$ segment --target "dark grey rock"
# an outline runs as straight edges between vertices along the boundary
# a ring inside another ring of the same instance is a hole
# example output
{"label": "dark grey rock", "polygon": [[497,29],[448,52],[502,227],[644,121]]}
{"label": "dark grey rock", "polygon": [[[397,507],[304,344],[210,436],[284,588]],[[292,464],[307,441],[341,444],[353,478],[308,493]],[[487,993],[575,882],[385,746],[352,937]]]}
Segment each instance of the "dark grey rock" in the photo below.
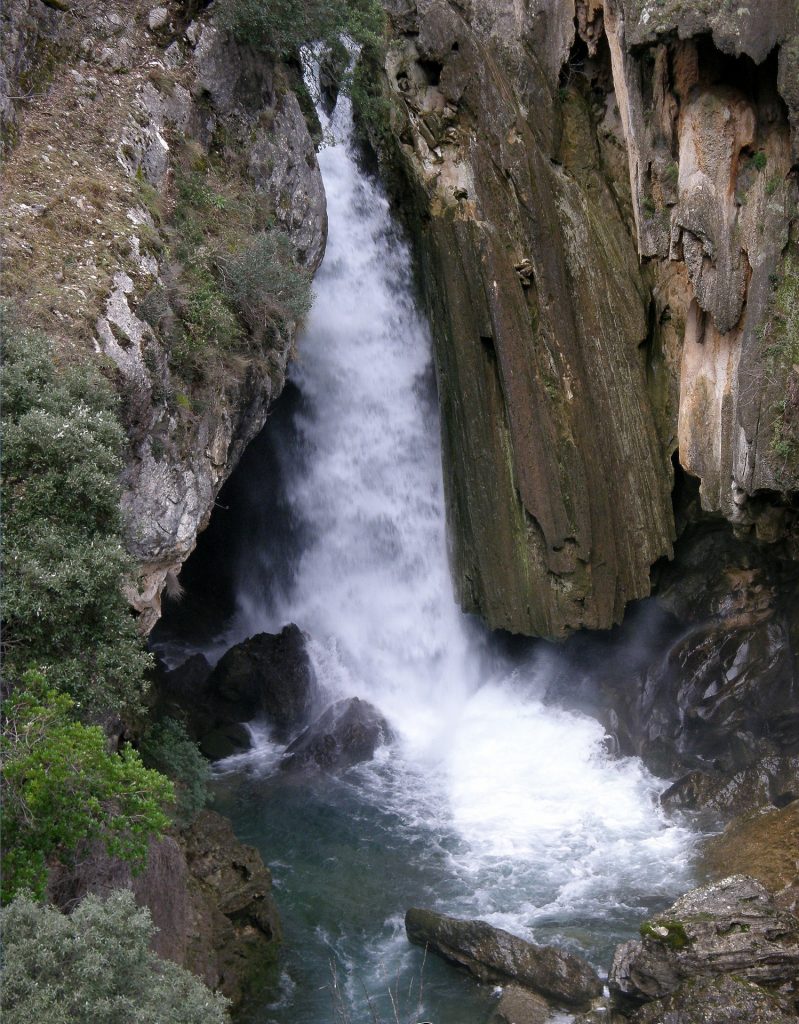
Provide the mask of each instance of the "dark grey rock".
{"label": "dark grey rock", "polygon": [[592,1000],[602,994],[602,983],[593,968],[580,957],[550,947],[533,944],[482,921],[456,919],[426,909],[409,909],[404,920],[409,941],[422,945],[464,968],[484,982],[503,983],[510,980],[562,1005],[578,1009],[589,1009]]}
{"label": "dark grey rock", "polygon": [[392,734],[387,721],[374,706],[358,698],[352,698],[334,703],[310,726],[305,730],[288,746],[281,764],[281,769],[292,770],[313,767],[329,770],[344,768],[371,759],[379,745],[390,741]]}
{"label": "dark grey rock", "polygon": [[218,719],[228,722],[241,722],[263,715],[273,728],[276,736],[285,740],[305,725],[310,717],[318,690],[315,675],[306,650],[306,637],[296,625],[290,623],[278,634],[258,634],[231,648],[218,663],[208,681],[208,699],[212,704]]}

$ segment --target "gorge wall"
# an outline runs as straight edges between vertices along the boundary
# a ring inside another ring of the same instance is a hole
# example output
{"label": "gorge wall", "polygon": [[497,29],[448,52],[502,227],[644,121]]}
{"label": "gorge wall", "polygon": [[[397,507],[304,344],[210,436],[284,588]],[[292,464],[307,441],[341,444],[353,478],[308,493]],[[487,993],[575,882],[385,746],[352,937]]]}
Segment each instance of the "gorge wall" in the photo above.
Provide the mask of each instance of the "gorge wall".
{"label": "gorge wall", "polygon": [[130,442],[123,481],[123,506],[128,546],[140,569],[128,592],[146,633],[160,615],[160,596],[168,576],[173,581],[210,517],[216,495],[247,444],[262,427],[270,402],[280,393],[297,324],[290,314],[265,336],[262,317],[245,324],[234,323],[214,285],[221,253],[235,253],[260,231],[277,227],[293,244],[299,264],[309,276],[321,261],[326,231],[325,200],[312,137],[291,82],[303,89],[297,72],[237,41],[192,4],[45,4],[40,0],[15,0],[4,7],[3,130],[7,148],[4,289],[20,317],[53,336],[61,360],[99,358],[115,378]]}
{"label": "gorge wall", "polygon": [[392,37],[385,63],[384,91],[390,105],[380,142],[384,163],[409,212],[436,343],[453,566],[461,604],[503,630],[553,637],[619,622],[628,601],[650,594],[652,564],[669,556],[686,519],[672,500],[675,472],[700,480],[699,518],[714,513],[741,537],[753,535],[780,559],[796,559],[797,393],[795,302],[797,287],[797,24],[793,3],[771,3],[761,16],[708,4],[614,2],[461,3],[397,0],[389,4]]}

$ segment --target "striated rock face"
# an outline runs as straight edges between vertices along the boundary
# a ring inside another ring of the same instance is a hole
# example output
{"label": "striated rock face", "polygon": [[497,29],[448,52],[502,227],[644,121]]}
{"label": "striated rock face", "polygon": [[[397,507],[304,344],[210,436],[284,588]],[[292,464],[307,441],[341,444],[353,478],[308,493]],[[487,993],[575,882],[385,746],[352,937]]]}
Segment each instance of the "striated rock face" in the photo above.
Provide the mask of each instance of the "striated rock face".
{"label": "striated rock face", "polygon": [[401,190],[417,243],[422,281],[435,333],[454,573],[461,603],[496,627],[549,636],[617,623],[627,602],[650,592],[650,565],[670,552],[675,530],[670,499],[673,453],[701,485],[701,508],[723,516],[767,544],[793,534],[796,515],[778,495],[797,485],[799,464],[792,423],[799,381],[781,331],[796,265],[789,234],[797,192],[791,169],[797,145],[797,28],[794,3],[773,0],[767,17],[742,7],[728,17],[713,4],[541,1],[527,10],[504,0],[459,5],[445,0],[393,0],[389,7],[394,37],[385,64],[393,147],[383,148],[384,165],[405,175]]}
{"label": "striated rock face", "polygon": [[[464,608],[482,613],[492,627],[555,636],[583,626],[602,627],[619,620],[627,600],[647,593],[649,564],[671,550],[670,464],[659,444],[646,389],[647,297],[634,246],[606,159],[597,136],[590,99],[575,91],[560,102],[557,72],[567,56],[573,12],[565,3],[518,18],[510,4],[462,8],[437,0],[392,8],[397,39],[388,56],[387,79],[395,102],[397,147],[416,197],[422,276],[434,329],[443,422],[445,476],[457,588]],[[606,150],[618,148],[610,118]]]}
{"label": "striated rock face", "polygon": [[[216,495],[250,439],[262,428],[269,404],[281,391],[297,324],[287,322],[267,340],[257,337],[207,379],[175,370],[176,304],[192,298],[185,272],[187,256],[167,230],[186,178],[224,161],[226,194],[215,201],[232,212],[249,209],[257,222],[271,221],[286,231],[303,266],[312,272],[321,260],[326,234],[325,199],[313,141],[284,70],[253,50],[239,45],[213,25],[213,10],[191,22],[192,5],[177,2],[157,8],[145,0],[125,4],[45,6],[40,0],[16,0],[4,8],[4,80],[0,79],[0,110],[15,142],[6,167],[5,287],[24,318],[48,331],[65,359],[101,356],[114,371],[130,445],[123,481],[123,511],[129,548],[141,568],[127,592],[146,633],[160,615],[160,594],[166,582],[178,590],[175,578],[209,518]],[[26,100],[13,111],[11,97],[23,94]],[[200,335],[194,347],[214,343]]]}
{"label": "striated rock face", "polygon": [[661,915],[641,925],[642,941],[625,943],[617,948],[609,978],[610,993],[621,1006],[664,999],[698,979],[731,974],[736,980],[779,989],[789,998],[796,994],[794,987],[799,976],[799,920],[791,914],[776,907],[768,891],[752,878],[737,875],[689,892]]}
{"label": "striated rock face", "polygon": [[406,912],[405,925],[409,940],[433,950],[445,958],[465,968],[482,981],[504,983],[510,980],[564,1006],[586,1010],[593,999],[602,994],[602,984],[590,965],[579,957],[549,947],[535,945],[481,921],[459,920],[424,909],[411,909]]}
{"label": "striated rock face", "polygon": [[51,872],[50,899],[67,912],[89,892],[102,894],[121,887],[132,888],[138,902],[150,909],[157,931],[154,938],[154,952],[196,972],[213,989],[222,991],[238,1005],[269,976],[269,971],[274,967],[281,938],[280,922],[271,893],[271,876],[256,850],[238,842],[227,819],[210,811],[203,811],[188,830],[151,844],[146,871],[134,877],[127,864],[109,857],[99,843],[84,852],[76,869]]}

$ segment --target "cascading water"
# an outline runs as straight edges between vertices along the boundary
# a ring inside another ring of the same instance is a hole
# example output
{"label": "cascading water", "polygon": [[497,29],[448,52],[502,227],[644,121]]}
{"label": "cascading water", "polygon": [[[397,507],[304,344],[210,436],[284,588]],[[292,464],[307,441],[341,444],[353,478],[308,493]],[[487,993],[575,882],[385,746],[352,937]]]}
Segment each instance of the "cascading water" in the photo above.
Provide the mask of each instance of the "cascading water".
{"label": "cascading water", "polygon": [[666,822],[653,801],[659,786],[635,760],[611,760],[604,751],[602,728],[592,719],[542,703],[552,654],[545,650],[519,669],[492,652],[484,630],[461,614],[454,603],[447,561],[437,418],[428,331],[416,311],[409,273],[410,254],[394,229],[385,197],[359,169],[348,146],[351,114],[344,98],[327,127],[336,140],[319,154],[329,209],[329,247],[315,283],[315,300],[293,375],[304,401],[296,420],[298,448],[284,453],[288,505],[304,543],[287,580],[274,579],[253,551],[241,576],[237,614],[224,644],[294,621],[312,637],[312,659],[330,698],[358,695],[377,705],[394,727],[398,739],[372,762],[335,777],[289,777],[274,770],[279,751],[263,733],[255,751],[224,763],[218,799],[242,838],[258,845],[274,870],[288,937],[282,995],[255,1013],[254,1020],[316,1024],[333,1019],[409,1019],[408,992],[424,976],[422,1021],[484,1022],[491,994],[445,965],[432,962],[406,943],[401,920],[406,906],[427,905],[458,916],[478,916],[525,936],[579,950],[606,970],[614,942],[631,934],[641,916],[686,888],[690,833]]}

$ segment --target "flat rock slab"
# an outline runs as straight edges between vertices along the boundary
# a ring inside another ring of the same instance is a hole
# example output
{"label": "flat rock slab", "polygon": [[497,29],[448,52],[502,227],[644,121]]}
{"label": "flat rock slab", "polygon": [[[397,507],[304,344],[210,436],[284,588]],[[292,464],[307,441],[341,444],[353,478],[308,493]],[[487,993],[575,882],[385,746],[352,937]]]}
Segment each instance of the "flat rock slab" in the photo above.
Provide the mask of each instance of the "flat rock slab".
{"label": "flat rock slab", "polygon": [[688,981],[728,974],[745,981],[774,986],[799,978],[799,919],[776,906],[772,897],[761,883],[748,876],[735,875],[715,883],[692,890],[661,915],[641,925],[641,941],[626,942],[616,948],[608,985],[617,1004],[621,1006],[661,999],[671,995]]}
{"label": "flat rock slab", "polygon": [[588,1009],[593,999],[602,994],[602,984],[597,974],[586,961],[575,955],[563,952],[552,947],[533,944],[482,921],[456,919],[426,909],[409,909],[404,920],[409,941],[425,946],[448,960],[465,968],[483,982],[502,983],[513,981],[561,1005],[577,1009]]}

